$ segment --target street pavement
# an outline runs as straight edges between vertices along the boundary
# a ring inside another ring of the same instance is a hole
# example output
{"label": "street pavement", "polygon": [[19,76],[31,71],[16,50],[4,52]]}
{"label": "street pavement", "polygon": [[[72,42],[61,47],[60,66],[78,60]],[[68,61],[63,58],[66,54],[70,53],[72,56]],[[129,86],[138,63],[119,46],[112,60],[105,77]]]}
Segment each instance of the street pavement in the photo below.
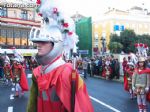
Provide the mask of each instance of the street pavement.
{"label": "street pavement", "polygon": [[[101,79],[103,78],[95,77],[87,77],[87,79],[82,79],[85,81],[87,88],[89,94],[94,108],[94,112],[138,112],[137,107],[136,98],[132,100],[129,98],[129,94],[123,90],[123,83],[120,83],[121,81],[112,80],[112,81]],[[12,86],[7,86],[3,84],[0,84],[0,112],[26,112],[27,103],[29,95],[29,92],[25,93],[25,95],[19,98],[15,98],[11,96],[14,92],[14,90]],[[31,77],[30,73],[32,72],[27,71],[28,77],[29,85],[31,85]],[[150,103],[148,106],[149,110],[150,108]]]}

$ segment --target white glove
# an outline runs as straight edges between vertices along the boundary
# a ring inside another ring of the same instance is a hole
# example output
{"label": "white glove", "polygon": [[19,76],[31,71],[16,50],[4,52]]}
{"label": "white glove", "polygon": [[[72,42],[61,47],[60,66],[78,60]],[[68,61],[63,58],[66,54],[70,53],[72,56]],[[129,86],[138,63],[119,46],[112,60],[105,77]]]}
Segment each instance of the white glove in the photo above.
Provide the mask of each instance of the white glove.
{"label": "white glove", "polygon": [[135,91],[135,87],[133,85],[132,90]]}
{"label": "white glove", "polygon": [[149,87],[146,87],[145,90],[147,93],[149,91]]}

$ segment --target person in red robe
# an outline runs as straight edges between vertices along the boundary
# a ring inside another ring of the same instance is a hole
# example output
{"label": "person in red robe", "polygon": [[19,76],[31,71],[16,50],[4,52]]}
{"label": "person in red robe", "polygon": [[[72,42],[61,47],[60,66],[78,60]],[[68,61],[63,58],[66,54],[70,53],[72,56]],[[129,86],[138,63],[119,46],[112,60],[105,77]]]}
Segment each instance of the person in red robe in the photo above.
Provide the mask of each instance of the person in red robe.
{"label": "person in red robe", "polygon": [[109,79],[110,79],[110,76],[112,72],[112,70],[110,66],[111,65],[107,65],[105,64],[103,68],[102,75],[104,78]]}
{"label": "person in red robe", "polygon": [[21,64],[18,58],[14,58],[13,60],[13,64],[11,69],[12,71],[13,77],[13,81],[15,85],[15,92],[16,92],[14,96],[17,97],[21,96],[22,94],[23,96],[24,91],[28,91],[29,90],[28,83],[26,76],[26,74],[24,68]]}
{"label": "person in red robe", "polygon": [[6,80],[6,85],[12,85],[13,74],[12,73],[10,62],[5,60],[4,63],[4,68],[3,66],[4,72],[4,73]]}
{"label": "person in red robe", "polygon": [[[44,14],[43,21],[44,19],[43,24],[41,28],[32,28],[30,34],[30,40],[36,44],[38,52],[36,56],[35,55],[36,60],[39,65],[38,67],[33,70],[33,76],[32,78],[33,82],[30,91],[30,97],[28,102],[27,111],[28,112],[94,112],[94,110],[89,97],[85,84],[77,72],[75,62],[73,63],[75,64],[67,63],[62,59],[62,54],[66,55],[67,57],[67,51],[73,48],[73,52],[75,50],[76,46],[76,41],[77,37],[74,31],[70,30],[69,26],[70,27],[74,29],[75,26],[68,21],[64,21],[66,20],[64,17],[63,21],[56,21],[61,18],[57,18],[60,14],[60,11],[58,15],[57,13],[57,7],[53,7],[49,4],[50,6],[46,7],[47,3],[42,1],[42,3],[40,7],[41,13]],[[56,16],[52,19],[51,13]],[[52,8],[54,10],[46,10],[52,7]],[[53,11],[51,12],[46,13],[48,12],[47,11]],[[67,20],[71,20],[68,18]]]}
{"label": "person in red robe", "polygon": [[[33,82],[30,92],[31,90],[28,106],[27,112],[71,112],[71,98],[72,100],[71,91],[71,76],[73,72],[73,68],[71,63],[66,63],[64,62],[66,61],[62,60],[61,52],[57,49],[62,49],[62,47],[57,48],[57,44],[61,44],[61,41],[57,43],[49,42],[45,41],[45,42],[40,41],[36,41],[38,52],[36,59],[41,66],[39,66],[33,70]],[[86,89],[86,86],[81,78],[77,72],[75,72],[76,76],[75,100],[74,111],[75,112],[94,112],[94,111]],[[58,33],[59,29],[57,29],[56,28],[56,33]],[[54,52],[57,52],[54,54],[50,54]],[[55,30],[51,29],[54,31],[55,31]],[[57,51],[52,51],[55,50]]]}
{"label": "person in red robe", "polygon": [[128,62],[126,66],[129,66],[127,67],[126,68],[124,76],[124,89],[130,93],[130,98],[133,99],[134,95],[132,88],[132,76],[134,72],[134,64],[132,62]]}
{"label": "person in red robe", "polygon": [[123,69],[123,70],[124,75],[126,70],[127,64],[128,62],[126,58],[124,56],[122,65]]}

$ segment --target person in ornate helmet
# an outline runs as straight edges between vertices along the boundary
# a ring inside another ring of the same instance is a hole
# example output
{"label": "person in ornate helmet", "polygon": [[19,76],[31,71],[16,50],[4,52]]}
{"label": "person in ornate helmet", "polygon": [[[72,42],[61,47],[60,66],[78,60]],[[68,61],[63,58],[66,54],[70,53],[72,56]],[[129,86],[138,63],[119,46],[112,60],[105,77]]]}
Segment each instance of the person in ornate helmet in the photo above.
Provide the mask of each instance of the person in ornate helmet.
{"label": "person in ornate helmet", "polygon": [[15,92],[16,92],[14,96],[17,97],[21,96],[22,94],[23,96],[24,91],[28,91],[28,84],[25,71],[23,67],[20,62],[20,59],[16,57],[13,59],[12,70],[11,68],[13,76],[13,81],[15,85]]}
{"label": "person in ornate helmet", "polygon": [[132,62],[128,62],[127,65],[129,67],[126,67],[124,77],[124,88],[127,92],[128,90],[130,94],[130,98],[133,99],[134,95],[132,88],[132,77],[134,70],[134,64]]}
{"label": "person in ornate helmet", "polygon": [[4,73],[6,80],[6,85],[11,85],[12,83],[12,81],[13,77],[11,68],[10,61],[9,57],[6,55],[4,61]]}
{"label": "person in ornate helmet", "polygon": [[94,112],[93,108],[86,89],[86,86],[81,78],[75,69],[75,64],[73,67],[73,64],[69,63],[65,63],[65,62],[62,58],[62,56],[67,54],[68,56],[68,50],[76,48],[75,47],[76,41],[75,41],[77,37],[74,31],[73,24],[69,22],[72,20],[64,18],[59,10],[57,6],[52,6],[58,1],[52,0],[41,0],[43,1],[36,1],[39,3],[40,9],[39,9],[44,21],[43,20],[44,23],[41,28],[32,28],[30,34],[30,40],[36,44],[37,46],[38,52],[36,56],[35,57],[37,61],[40,66],[39,66],[33,70],[33,77],[32,79],[33,81],[30,92],[30,96],[27,109],[27,112],[84,112]]}
{"label": "person in ornate helmet", "polygon": [[29,62],[30,70],[32,70],[38,66],[38,64],[35,59],[36,58],[32,57],[31,58]]}
{"label": "person in ornate helmet", "polygon": [[144,57],[140,57],[138,61],[138,65],[137,63],[138,67],[134,70],[136,71],[133,73],[132,82],[132,87],[133,91],[137,94],[137,101],[139,109],[139,112],[148,112],[147,107],[146,96],[149,91],[150,81],[150,76],[147,71],[145,59]]}

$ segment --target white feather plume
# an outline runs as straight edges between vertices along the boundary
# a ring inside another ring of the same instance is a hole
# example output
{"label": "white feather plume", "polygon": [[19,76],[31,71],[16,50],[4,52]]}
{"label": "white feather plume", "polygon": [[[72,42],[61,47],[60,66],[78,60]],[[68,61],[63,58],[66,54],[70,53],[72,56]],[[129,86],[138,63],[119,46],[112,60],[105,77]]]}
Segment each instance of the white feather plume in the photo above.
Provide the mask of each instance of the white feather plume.
{"label": "white feather plume", "polygon": [[[47,27],[47,29],[49,25],[55,25],[59,26],[59,27],[61,30],[63,34],[64,50],[64,54],[68,55],[68,54],[71,48],[72,50],[73,48],[73,52],[76,52],[77,50],[77,49],[76,45],[79,40],[78,41],[78,37],[75,32],[75,25],[73,20],[64,14],[63,7],[65,7],[61,5],[62,0],[41,0],[41,3],[39,9],[39,13],[41,13],[43,18],[49,18],[49,23],[44,25],[44,27]],[[64,27],[62,24],[62,20],[64,24],[67,24],[67,27]],[[64,31],[68,31],[67,33],[65,32],[64,34]]]}

